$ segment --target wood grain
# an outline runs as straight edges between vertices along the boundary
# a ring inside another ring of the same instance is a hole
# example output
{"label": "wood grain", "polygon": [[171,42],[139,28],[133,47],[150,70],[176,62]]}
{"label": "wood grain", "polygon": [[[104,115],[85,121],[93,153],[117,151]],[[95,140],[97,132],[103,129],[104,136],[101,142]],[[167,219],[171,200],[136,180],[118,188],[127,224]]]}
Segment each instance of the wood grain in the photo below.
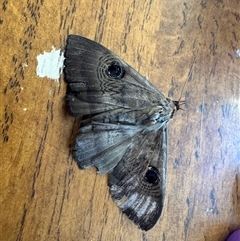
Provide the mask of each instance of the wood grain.
{"label": "wood grain", "polygon": [[[24,2],[9,0],[3,0],[2,5],[2,13],[0,21],[2,41],[1,96],[2,157],[1,168],[1,224],[2,230],[1,240],[113,240],[216,241],[224,241],[232,231],[240,228],[240,30],[240,0],[203,1],[184,0],[172,1],[135,1],[85,0],[59,1],[28,0]],[[72,158],[69,146],[74,140],[80,121],[73,118],[67,113],[64,101],[66,86],[63,74],[59,83],[47,78],[39,78],[36,74],[37,56],[45,51],[50,52],[53,46],[64,50],[66,38],[69,33],[85,36],[103,44],[120,56],[141,73],[146,76],[165,94],[175,99],[179,98],[183,89],[182,97],[187,102],[183,111],[179,111],[169,126],[169,146],[167,190],[163,214],[156,226],[147,233],[140,230],[124,216],[110,198],[107,185],[107,176],[99,176],[94,169],[83,171],[78,169]],[[189,76],[192,64],[193,70]]]}

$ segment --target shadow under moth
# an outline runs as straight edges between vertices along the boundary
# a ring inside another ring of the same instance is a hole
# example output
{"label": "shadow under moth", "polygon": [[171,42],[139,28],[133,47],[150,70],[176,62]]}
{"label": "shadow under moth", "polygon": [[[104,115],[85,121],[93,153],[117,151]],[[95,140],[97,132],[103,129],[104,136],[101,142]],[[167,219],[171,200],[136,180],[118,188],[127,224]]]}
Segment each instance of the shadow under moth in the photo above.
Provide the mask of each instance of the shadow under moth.
{"label": "shadow under moth", "polygon": [[166,185],[167,159],[167,124],[172,117],[175,111],[179,109],[179,101],[173,101],[166,97],[145,78],[111,51],[99,44],[86,38],[74,35],[69,35],[65,52],[65,74],[68,85],[66,100],[71,116],[88,116],[83,122],[78,134],[73,152],[74,158],[81,169],[95,166],[100,174],[109,173],[108,184],[112,198],[123,212],[141,229],[147,231],[155,225],[162,212]]}

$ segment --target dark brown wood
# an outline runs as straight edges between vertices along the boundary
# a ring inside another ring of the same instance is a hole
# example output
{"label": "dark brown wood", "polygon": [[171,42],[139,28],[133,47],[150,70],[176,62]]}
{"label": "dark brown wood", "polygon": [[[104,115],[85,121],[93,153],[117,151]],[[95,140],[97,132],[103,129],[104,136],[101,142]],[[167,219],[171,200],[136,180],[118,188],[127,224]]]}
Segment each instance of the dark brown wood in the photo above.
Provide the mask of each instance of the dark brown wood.
{"label": "dark brown wood", "polygon": [[[2,172],[1,196],[2,202],[1,224],[2,228],[1,240],[136,240],[224,241],[230,233],[240,227],[240,26],[240,1],[153,1],[97,1],[16,1],[3,1],[0,21],[2,41],[1,51],[2,57],[1,77],[2,97]],[[36,75],[37,56],[45,51],[50,52],[53,47],[64,50],[66,37],[69,33],[81,35],[97,41],[113,51],[136,69],[158,87],[160,91],[174,99],[178,99],[186,82],[182,97],[186,102],[183,111],[179,111],[169,125],[169,140],[168,171],[166,197],[162,216],[156,226],[147,233],[141,231],[121,213],[109,195],[107,184],[107,176],[100,176],[92,169],[83,171],[78,169],[72,158],[69,145],[73,142],[79,123],[67,113],[64,101],[66,87],[63,74],[59,83],[48,78],[41,78]],[[191,76],[188,76],[192,65],[193,69]]]}

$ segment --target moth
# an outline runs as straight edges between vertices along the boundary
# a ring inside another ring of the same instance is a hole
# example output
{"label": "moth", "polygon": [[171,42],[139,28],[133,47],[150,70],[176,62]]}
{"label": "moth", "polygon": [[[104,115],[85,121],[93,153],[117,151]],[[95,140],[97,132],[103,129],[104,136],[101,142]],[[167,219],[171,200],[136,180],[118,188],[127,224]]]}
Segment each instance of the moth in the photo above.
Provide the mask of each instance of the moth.
{"label": "moth", "polygon": [[166,97],[145,78],[115,54],[100,44],[80,36],[68,35],[65,53],[65,77],[68,84],[66,99],[70,114],[74,116],[86,116],[79,131],[73,152],[74,158],[81,169],[95,166],[100,174],[109,173],[108,184],[112,198],[123,212],[141,229],[147,231],[155,225],[161,214],[163,207],[166,185],[167,161],[167,124],[179,107],[181,101],[173,101]]}

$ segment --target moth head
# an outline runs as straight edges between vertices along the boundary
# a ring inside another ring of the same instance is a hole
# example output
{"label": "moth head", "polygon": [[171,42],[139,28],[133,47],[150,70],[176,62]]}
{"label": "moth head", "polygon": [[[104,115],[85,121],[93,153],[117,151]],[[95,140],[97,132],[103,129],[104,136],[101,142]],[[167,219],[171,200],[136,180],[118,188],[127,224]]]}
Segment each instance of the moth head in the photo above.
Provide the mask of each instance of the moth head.
{"label": "moth head", "polygon": [[173,111],[172,111],[170,119],[171,118],[172,118],[175,112],[179,110],[179,109],[184,110],[179,106],[186,103],[184,102],[186,101],[182,101],[178,100],[179,101],[172,101],[172,102],[174,105]]}
{"label": "moth head", "polygon": [[178,111],[180,108],[180,101],[173,101],[173,103],[175,107],[175,111]]}

